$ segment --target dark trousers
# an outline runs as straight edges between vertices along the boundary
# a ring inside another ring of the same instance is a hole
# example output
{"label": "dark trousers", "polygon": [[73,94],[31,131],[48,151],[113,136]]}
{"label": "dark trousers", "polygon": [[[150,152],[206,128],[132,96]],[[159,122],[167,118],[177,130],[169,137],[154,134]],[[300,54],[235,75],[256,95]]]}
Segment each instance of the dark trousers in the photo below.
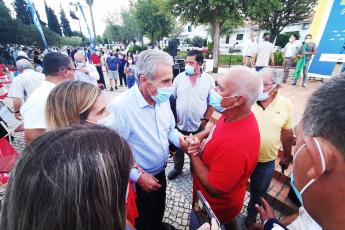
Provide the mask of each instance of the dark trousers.
{"label": "dark trousers", "polygon": [[271,182],[275,166],[275,161],[270,161],[268,162],[262,163],[258,162],[254,171],[250,178],[250,199],[248,205],[247,212],[248,210],[248,216],[252,217],[256,217],[257,216],[257,212],[254,204],[258,204],[261,197],[262,197],[266,194]]}
{"label": "dark trousers", "polygon": [[127,86],[126,78],[126,74],[122,71],[119,71],[119,74],[120,84],[122,87],[123,83]]}
{"label": "dark trousers", "polygon": [[96,82],[104,85],[104,89],[106,89],[106,86],[103,73],[102,66],[96,66],[96,68],[98,72],[100,78],[98,78],[100,79]]}
{"label": "dark trousers", "polygon": [[137,198],[136,202],[138,211],[139,212],[139,216],[136,221],[136,228],[140,230],[160,230],[161,228],[164,213],[165,209],[166,189],[166,183],[165,170],[155,176],[159,181],[162,186],[160,189],[149,193],[145,192],[141,189],[140,185],[136,184],[136,192]]}
{"label": "dark trousers", "polygon": [[[183,168],[184,162],[184,155],[185,155],[184,151],[178,148],[175,149],[177,149],[175,154],[173,158],[174,160],[174,168],[177,172],[181,173]],[[178,129],[180,133],[187,136],[191,134],[194,135],[198,133],[203,129],[199,128],[197,131],[193,132],[183,131],[179,129]],[[191,166],[191,170],[192,172],[192,168]]]}

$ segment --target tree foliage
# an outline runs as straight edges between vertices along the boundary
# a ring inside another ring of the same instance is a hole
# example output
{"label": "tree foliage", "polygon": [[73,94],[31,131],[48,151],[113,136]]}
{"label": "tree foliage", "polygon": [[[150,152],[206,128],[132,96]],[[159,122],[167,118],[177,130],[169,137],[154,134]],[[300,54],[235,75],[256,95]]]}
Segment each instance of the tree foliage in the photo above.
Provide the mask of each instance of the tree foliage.
{"label": "tree foliage", "polygon": [[64,8],[61,8],[60,13],[60,18],[62,30],[64,35],[69,37],[72,36],[72,31],[70,25],[70,24],[63,9]]}
{"label": "tree foliage", "polygon": [[62,35],[61,27],[59,23],[58,19],[55,13],[52,8],[50,8],[45,2],[45,8],[47,17],[48,25],[49,29],[50,29],[56,33],[60,35]]}
{"label": "tree foliage", "polygon": [[166,11],[165,0],[138,0],[134,6],[135,8],[135,16],[138,23],[139,27],[143,32],[151,41],[151,46],[165,37],[169,36],[169,35],[173,30],[173,24],[174,18]]}
{"label": "tree foliage", "polygon": [[311,16],[312,13],[317,3],[317,0],[244,0],[244,8],[247,16],[250,20],[254,21],[259,24],[260,29],[269,31],[271,35],[271,41],[274,41],[277,36],[287,25],[300,22]]}
{"label": "tree foliage", "polygon": [[[13,19],[10,14],[10,10],[2,3],[0,1],[0,28],[1,34],[0,39],[0,43],[5,44],[9,43],[13,43],[27,45],[35,45],[39,47],[43,48],[44,46],[41,36],[33,24],[29,25],[24,24],[20,19]],[[43,26],[42,29],[46,39],[49,46],[59,46],[66,45],[79,46],[83,45],[81,36],[65,37],[61,36],[51,30],[47,27]]]}
{"label": "tree foliage", "polygon": [[205,45],[205,39],[203,39],[203,38],[199,36],[195,36],[192,40],[191,42],[193,46],[201,48],[201,47]]}
{"label": "tree foliage", "polygon": [[13,2],[13,6],[16,12],[16,17],[23,23],[27,25],[30,25],[32,22],[32,17],[29,9],[28,8],[27,2],[24,0],[16,0]]}
{"label": "tree foliage", "polygon": [[211,23],[214,33],[214,47],[213,51],[214,55],[214,61],[213,72],[218,72],[218,68],[219,62],[218,58],[219,50],[220,37],[222,28],[226,22],[237,22],[243,19],[242,1],[238,0],[214,0],[210,1],[206,0],[197,1],[189,0],[168,0],[168,4],[172,10],[172,13],[176,16],[180,16],[184,22],[189,22],[195,25],[202,24],[206,25]]}

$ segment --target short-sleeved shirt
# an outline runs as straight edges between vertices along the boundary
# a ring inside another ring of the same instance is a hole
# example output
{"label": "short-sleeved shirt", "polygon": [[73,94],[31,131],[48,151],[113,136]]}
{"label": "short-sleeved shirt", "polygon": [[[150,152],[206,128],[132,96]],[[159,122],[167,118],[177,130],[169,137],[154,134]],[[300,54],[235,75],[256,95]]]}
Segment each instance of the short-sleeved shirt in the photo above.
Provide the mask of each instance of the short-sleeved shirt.
{"label": "short-sleeved shirt", "polygon": [[47,99],[52,89],[57,85],[53,83],[48,81],[43,80],[45,81],[42,81],[41,86],[35,90],[24,104],[21,109],[21,113],[23,117],[24,124],[24,128],[27,129],[46,129],[47,127],[45,116],[45,111]]}
{"label": "short-sleeved shirt", "polygon": [[252,57],[256,54],[257,50],[257,45],[256,41],[251,41],[253,40],[249,39],[246,44],[243,50],[243,56],[247,56]]}
{"label": "short-sleeved shirt", "polygon": [[26,69],[28,70],[25,70],[15,78],[13,79],[9,92],[9,97],[23,99],[25,102],[29,96],[41,85],[41,83],[44,79],[44,75],[31,69]]}
{"label": "short-sleeved shirt", "polygon": [[289,130],[287,129],[292,129],[292,120],[293,106],[289,99],[283,97],[278,94],[272,102],[264,109],[257,103],[252,107],[252,111],[255,115],[259,125],[261,140],[259,158],[258,162],[266,162],[271,161],[276,159],[278,155],[278,151],[281,146],[281,142],[280,138],[282,129]]}
{"label": "short-sleeved shirt", "polygon": [[177,123],[177,127],[181,130],[189,132],[194,132],[198,130],[202,121],[199,121],[203,118],[208,106],[210,91],[215,87],[215,83],[213,78],[208,74],[204,72],[197,79],[194,85],[192,83],[189,76],[185,72],[181,72],[174,80],[173,85],[173,95],[176,100]]}
{"label": "short-sleeved shirt", "polygon": [[80,81],[86,82],[91,84],[95,86],[98,86],[97,81],[100,79],[99,74],[95,66],[87,63],[85,63],[85,68],[88,70],[89,74],[84,73],[78,70],[78,67],[77,70],[75,72],[74,76],[75,80]]}
{"label": "short-sleeved shirt", "polygon": [[194,193],[199,189],[209,203],[215,214],[221,223],[227,223],[240,213],[243,205],[247,182],[250,176],[254,170],[257,162],[260,144],[260,136],[257,122],[253,113],[239,120],[227,123],[226,124],[224,115],[217,121],[215,127],[209,136],[203,149],[201,158],[208,170],[208,181],[210,185],[225,194],[215,198],[204,189],[195,176],[193,185]]}
{"label": "short-sleeved shirt", "polygon": [[[316,47],[316,44],[313,42],[308,42],[310,43],[306,43],[306,50],[305,50],[306,52],[310,52],[315,51]],[[302,45],[301,46],[298,51],[298,54],[302,55],[304,54],[304,44]],[[305,55],[306,57],[306,61],[307,61],[311,60],[312,56],[312,54]]]}
{"label": "short-sleeved shirt", "polygon": [[258,51],[257,59],[256,60],[256,66],[260,66],[260,67],[264,66],[264,67],[269,65],[269,62],[270,56],[274,51],[274,45],[268,41],[264,41],[264,42],[259,43],[257,51]]}
{"label": "short-sleeved shirt", "polygon": [[296,41],[292,42],[288,42],[285,46],[284,49],[285,55],[284,53],[284,57],[289,58],[295,57],[298,50],[298,45]]}
{"label": "short-sleeved shirt", "polygon": [[92,54],[91,56],[91,60],[94,65],[100,64],[101,63],[100,56],[96,54]]}

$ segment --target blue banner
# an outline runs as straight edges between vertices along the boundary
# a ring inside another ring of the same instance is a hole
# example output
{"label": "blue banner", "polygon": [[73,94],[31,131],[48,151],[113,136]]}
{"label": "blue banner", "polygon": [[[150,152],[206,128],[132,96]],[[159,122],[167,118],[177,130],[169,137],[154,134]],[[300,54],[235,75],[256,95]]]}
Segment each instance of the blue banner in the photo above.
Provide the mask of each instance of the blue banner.
{"label": "blue banner", "polygon": [[323,31],[320,31],[322,34],[321,38],[318,44],[317,51],[311,63],[308,73],[322,76],[329,76],[331,75],[336,63],[328,62],[323,62],[319,61],[321,54],[337,54],[341,53],[345,44],[345,0],[335,0],[327,2],[332,5],[330,9],[329,15],[325,14],[323,20],[327,20],[326,24]]}
{"label": "blue banner", "polygon": [[90,28],[87,22],[83,9],[82,5],[81,5],[79,1],[77,4],[82,14],[84,20],[86,24],[89,36],[89,40],[90,46],[92,50],[95,50],[95,44],[94,37],[91,32]]}
{"label": "blue banner", "polygon": [[48,49],[48,45],[46,40],[42,29],[37,15],[32,3],[31,0],[27,0],[29,10],[30,10],[33,20],[34,23],[36,27],[39,32],[44,43],[45,48]]}

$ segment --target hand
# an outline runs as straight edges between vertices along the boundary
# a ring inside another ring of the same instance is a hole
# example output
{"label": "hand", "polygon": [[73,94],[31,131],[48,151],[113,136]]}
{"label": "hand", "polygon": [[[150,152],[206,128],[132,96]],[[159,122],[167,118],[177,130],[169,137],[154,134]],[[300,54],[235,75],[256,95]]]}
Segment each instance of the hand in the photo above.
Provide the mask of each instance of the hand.
{"label": "hand", "polygon": [[284,170],[288,168],[292,158],[292,156],[288,156],[290,157],[285,157],[282,159],[281,160],[279,163],[279,164]]}
{"label": "hand", "polygon": [[18,120],[22,120],[22,117],[20,113],[15,113],[15,118]]}
{"label": "hand", "polygon": [[152,175],[145,172],[141,174],[137,182],[141,187],[144,192],[150,192],[158,190],[162,185],[158,183],[160,181],[153,176]]}
{"label": "hand", "polygon": [[275,219],[276,218],[274,214],[273,210],[264,198],[261,198],[260,201],[262,205],[262,207],[260,207],[257,203],[255,206],[260,216],[261,221],[263,224],[266,220],[274,218],[272,219]]}
{"label": "hand", "polygon": [[187,154],[190,156],[198,156],[200,152],[200,147],[201,143],[199,138],[195,136],[191,135],[190,136],[186,138],[186,140],[188,144]]}
{"label": "hand", "polygon": [[215,219],[213,217],[211,221],[211,227],[209,223],[206,223],[199,227],[197,230],[218,230],[220,229]]}

